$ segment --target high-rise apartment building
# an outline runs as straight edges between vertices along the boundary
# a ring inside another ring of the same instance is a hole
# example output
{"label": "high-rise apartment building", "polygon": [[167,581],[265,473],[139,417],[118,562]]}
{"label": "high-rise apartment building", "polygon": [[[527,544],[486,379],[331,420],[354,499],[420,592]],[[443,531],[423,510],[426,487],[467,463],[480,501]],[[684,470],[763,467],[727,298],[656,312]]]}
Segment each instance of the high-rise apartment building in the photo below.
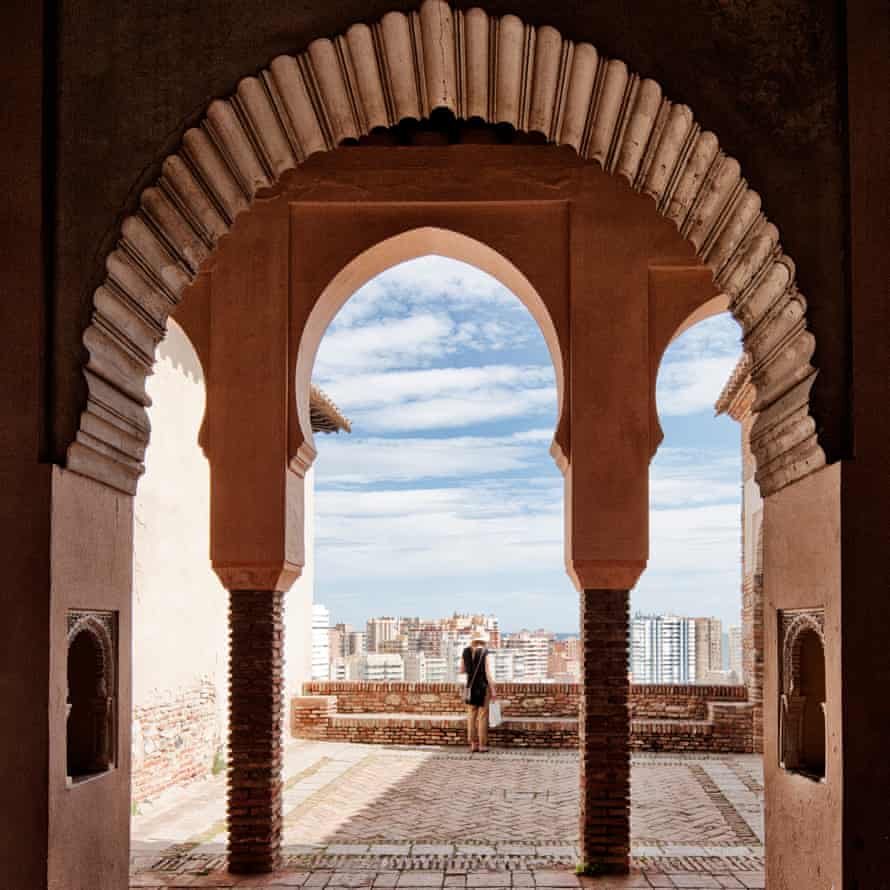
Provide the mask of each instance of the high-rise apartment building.
{"label": "high-rise apartment building", "polygon": [[503,644],[505,648],[514,652],[514,677],[516,682],[542,682],[547,679],[548,657],[550,645],[553,634],[543,631],[531,631],[523,630],[517,633],[506,635],[503,639]]}
{"label": "high-rise apartment building", "polygon": [[714,682],[716,678],[720,676],[723,670],[723,646],[722,623],[719,619],[707,617],[699,617],[693,619],[695,626],[695,682],[702,683]]}
{"label": "high-rise apartment building", "polygon": [[313,680],[328,680],[330,676],[330,612],[324,605],[316,603],[312,607],[312,631],[311,635],[312,647],[312,661],[311,676]]}
{"label": "high-rise apartment building", "polygon": [[515,650],[500,648],[502,649],[490,649],[489,653],[495,683],[509,683],[515,681],[515,661],[517,652]]}
{"label": "high-rise apartment building", "polygon": [[638,614],[631,621],[631,668],[634,682],[654,684],[685,684],[694,682],[696,674],[696,647],[695,624],[693,619],[679,616],[659,615],[649,616]]}
{"label": "high-rise apartment building", "polygon": [[382,642],[395,638],[399,633],[400,619],[393,617],[378,617],[369,619],[366,624],[366,641],[368,653],[376,653],[381,651]]}

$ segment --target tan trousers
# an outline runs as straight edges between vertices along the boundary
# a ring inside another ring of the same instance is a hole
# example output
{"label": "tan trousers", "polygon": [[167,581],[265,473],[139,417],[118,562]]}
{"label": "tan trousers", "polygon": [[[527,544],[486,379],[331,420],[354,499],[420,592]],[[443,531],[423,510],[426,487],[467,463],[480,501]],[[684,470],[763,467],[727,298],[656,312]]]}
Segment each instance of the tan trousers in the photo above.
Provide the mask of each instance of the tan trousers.
{"label": "tan trousers", "polygon": [[486,748],[488,744],[488,728],[490,695],[487,695],[484,704],[480,706],[467,705],[468,727],[468,741],[471,748],[478,743],[479,747]]}

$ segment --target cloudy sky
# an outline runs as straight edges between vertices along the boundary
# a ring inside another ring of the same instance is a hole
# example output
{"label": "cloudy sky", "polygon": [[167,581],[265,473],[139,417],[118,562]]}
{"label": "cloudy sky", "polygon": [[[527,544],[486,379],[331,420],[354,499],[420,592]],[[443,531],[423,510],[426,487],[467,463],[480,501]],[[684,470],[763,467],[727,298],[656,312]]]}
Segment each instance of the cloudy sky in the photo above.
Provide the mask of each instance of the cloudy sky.
{"label": "cloudy sky", "polygon": [[[535,322],[517,298],[494,279],[470,266],[435,255],[397,265],[362,287],[339,312],[322,342],[313,376],[352,422],[352,435],[317,436],[315,599],[331,608],[332,620],[361,624],[373,614],[437,616],[466,610],[496,612],[505,630],[542,626],[561,632],[578,631],[577,594],[563,571],[563,480],[548,451],[556,420],[555,377],[549,354]],[[696,325],[669,348],[658,379],[658,403],[665,439],[651,467],[651,550],[648,568],[632,596],[632,609],[718,616],[726,625],[739,623],[739,429],[732,420],[713,417],[713,404],[740,353],[738,326],[726,315]]]}

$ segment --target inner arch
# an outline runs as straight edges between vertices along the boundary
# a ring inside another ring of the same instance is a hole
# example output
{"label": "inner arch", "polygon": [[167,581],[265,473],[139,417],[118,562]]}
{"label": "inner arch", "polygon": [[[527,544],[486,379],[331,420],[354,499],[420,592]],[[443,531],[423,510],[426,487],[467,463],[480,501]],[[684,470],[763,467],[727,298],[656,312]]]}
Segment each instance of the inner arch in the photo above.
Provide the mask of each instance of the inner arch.
{"label": "inner arch", "polygon": [[298,350],[296,368],[296,386],[299,422],[304,442],[315,452],[309,407],[309,392],[312,371],[321,341],[328,327],[338,312],[358,289],[385,270],[401,263],[427,255],[438,255],[465,262],[492,276],[520,300],[535,320],[548,348],[555,372],[557,391],[557,426],[550,452],[563,472],[567,464],[566,453],[558,435],[564,410],[564,364],[555,327],[540,295],[521,271],[501,254],[479,241],[457,232],[436,227],[421,227],[404,232],[383,241],[359,254],[339,272],[323,291],[309,316]]}

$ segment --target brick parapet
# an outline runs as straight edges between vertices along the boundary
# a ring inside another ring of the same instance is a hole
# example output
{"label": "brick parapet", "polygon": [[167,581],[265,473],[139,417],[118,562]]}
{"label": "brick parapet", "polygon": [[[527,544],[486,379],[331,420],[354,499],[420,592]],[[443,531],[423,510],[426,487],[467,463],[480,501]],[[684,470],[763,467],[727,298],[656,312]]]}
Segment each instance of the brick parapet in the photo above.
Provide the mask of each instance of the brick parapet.
{"label": "brick parapet", "polygon": [[[299,696],[291,699],[291,731],[296,738],[374,743],[425,745],[465,745],[464,707],[457,684],[355,683],[316,681],[303,687],[319,694]],[[630,746],[633,750],[747,753],[752,750],[751,706],[747,703],[745,686],[641,685],[630,686],[629,706],[630,726]],[[575,684],[498,684],[506,723],[490,733],[494,746],[540,748],[572,748],[578,744],[578,714],[581,687]],[[561,697],[571,693],[572,707],[568,709],[562,701],[551,710],[536,702],[531,715],[515,704],[524,700],[527,690],[541,696],[555,688]],[[387,711],[377,707],[391,694],[398,693]],[[442,707],[432,707],[426,695],[437,694]]]}
{"label": "brick parapet", "polygon": [[229,871],[241,873],[274,871],[279,865],[282,822],[283,708],[284,629],[283,594],[277,591],[236,590],[230,592],[230,700],[228,785]]}

